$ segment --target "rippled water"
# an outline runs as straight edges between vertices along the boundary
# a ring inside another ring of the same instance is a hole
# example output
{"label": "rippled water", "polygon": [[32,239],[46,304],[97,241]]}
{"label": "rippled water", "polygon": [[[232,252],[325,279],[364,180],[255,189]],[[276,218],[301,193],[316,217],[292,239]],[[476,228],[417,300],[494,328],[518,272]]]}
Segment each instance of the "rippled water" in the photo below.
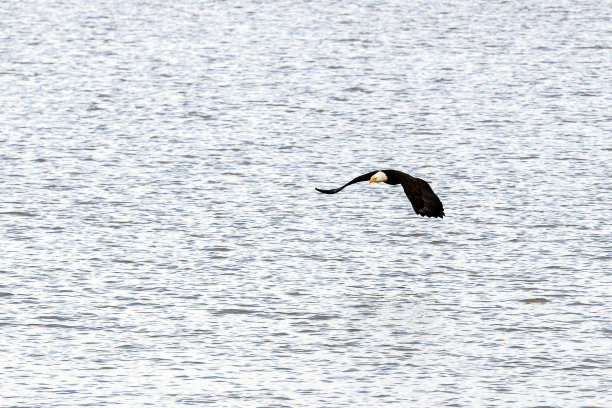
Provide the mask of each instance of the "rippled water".
{"label": "rippled water", "polygon": [[[365,2],[133,1],[68,2],[52,1],[0,3],[0,174],[2,178],[0,284],[0,394],[3,406],[182,405],[328,407],[351,406],[612,406],[612,288],[610,206],[612,106],[612,30],[610,4],[602,1]],[[313,187],[332,188],[376,168],[395,168],[429,180],[446,207],[446,219],[424,219],[414,214],[399,186],[357,184],[334,196],[318,194]]]}

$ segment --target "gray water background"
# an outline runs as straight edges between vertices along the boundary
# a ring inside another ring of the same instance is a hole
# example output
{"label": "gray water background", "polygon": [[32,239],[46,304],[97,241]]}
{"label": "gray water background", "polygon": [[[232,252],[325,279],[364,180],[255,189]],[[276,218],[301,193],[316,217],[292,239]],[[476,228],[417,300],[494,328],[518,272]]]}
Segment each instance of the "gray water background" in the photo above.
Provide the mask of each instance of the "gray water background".
{"label": "gray water background", "polygon": [[[255,407],[612,406],[612,230],[610,226],[612,155],[612,6],[607,1],[274,1],[50,1],[0,2],[0,241],[0,400],[2,406],[171,406],[200,405]],[[444,203],[447,217],[442,220],[417,217],[398,186],[357,184],[334,196],[318,194],[313,187],[335,188],[355,176],[379,168],[395,168],[428,180]]]}

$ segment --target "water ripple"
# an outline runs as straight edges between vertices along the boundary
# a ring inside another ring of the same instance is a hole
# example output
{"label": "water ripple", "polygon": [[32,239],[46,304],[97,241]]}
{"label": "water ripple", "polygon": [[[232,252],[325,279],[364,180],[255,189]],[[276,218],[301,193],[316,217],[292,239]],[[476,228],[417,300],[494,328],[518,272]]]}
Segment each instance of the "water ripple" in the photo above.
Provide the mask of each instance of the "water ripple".
{"label": "water ripple", "polygon": [[[164,406],[206,404],[224,406],[611,406],[609,371],[612,327],[609,224],[610,126],[609,11],[605,2],[393,2],[191,2],[51,2],[5,2],[0,8],[5,35],[0,38],[0,82],[4,93],[0,124],[2,258],[0,262],[2,401],[11,406],[63,405]],[[359,184],[331,197],[314,192],[314,186],[339,186],[356,175],[378,168],[397,168],[432,181],[448,212],[444,221],[416,217],[400,187]]]}

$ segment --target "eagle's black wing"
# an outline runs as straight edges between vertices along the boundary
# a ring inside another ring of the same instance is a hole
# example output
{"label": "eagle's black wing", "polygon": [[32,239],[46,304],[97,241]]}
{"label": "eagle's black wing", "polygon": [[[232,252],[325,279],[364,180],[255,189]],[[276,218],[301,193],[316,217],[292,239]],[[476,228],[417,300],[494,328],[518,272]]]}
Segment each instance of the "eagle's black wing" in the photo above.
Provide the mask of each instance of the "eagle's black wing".
{"label": "eagle's black wing", "polygon": [[438,196],[433,191],[427,182],[421,179],[408,176],[406,177],[402,177],[401,184],[416,213],[422,216],[435,217],[443,218],[445,216],[443,206]]}
{"label": "eagle's black wing", "polygon": [[315,187],[316,190],[322,193],[329,194],[334,194],[340,191],[346,187],[352,184],[359,182],[365,181],[369,181],[372,176],[378,172],[378,170],[377,170],[362,175],[355,178],[341,187],[334,189],[327,190],[321,189]]}

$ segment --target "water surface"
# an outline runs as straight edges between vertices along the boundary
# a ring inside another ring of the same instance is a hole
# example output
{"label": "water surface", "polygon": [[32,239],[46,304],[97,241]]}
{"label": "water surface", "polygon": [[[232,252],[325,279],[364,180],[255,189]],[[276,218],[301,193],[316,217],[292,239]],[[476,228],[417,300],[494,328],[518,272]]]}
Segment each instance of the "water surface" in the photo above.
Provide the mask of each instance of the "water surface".
{"label": "water surface", "polygon": [[[0,175],[2,179],[0,283],[0,391],[3,406],[165,406],[206,405],[246,407],[403,406],[612,406],[612,296],[610,224],[612,32],[609,3],[593,1],[367,2],[136,2],[130,1],[58,2],[7,2],[0,5]],[[399,186],[357,184],[334,196],[318,194],[313,187],[332,188],[376,168],[395,168],[429,180],[446,207],[446,219],[424,219],[413,213]]]}

